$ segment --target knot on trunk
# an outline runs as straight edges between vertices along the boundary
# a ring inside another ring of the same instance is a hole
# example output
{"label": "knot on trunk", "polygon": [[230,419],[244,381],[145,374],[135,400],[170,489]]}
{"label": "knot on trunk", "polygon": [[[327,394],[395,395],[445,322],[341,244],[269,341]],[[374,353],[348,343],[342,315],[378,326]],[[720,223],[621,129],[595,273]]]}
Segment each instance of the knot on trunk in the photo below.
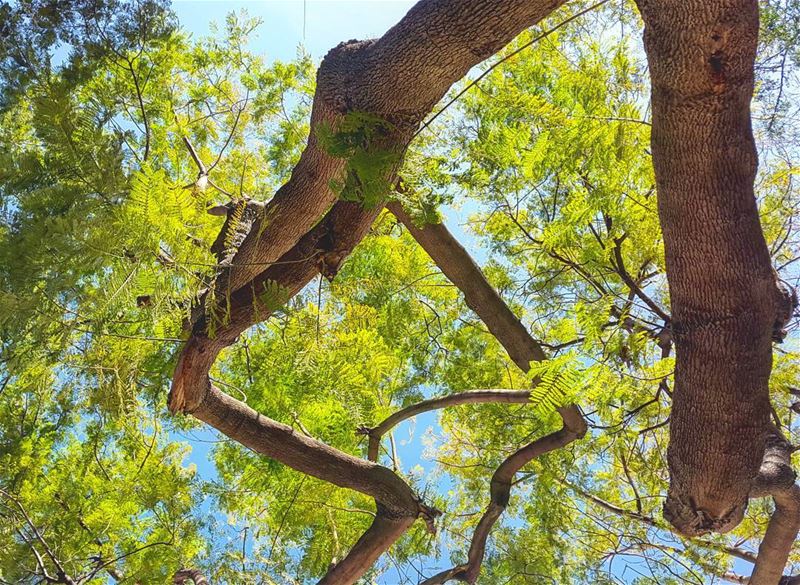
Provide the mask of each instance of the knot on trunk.
{"label": "knot on trunk", "polygon": [[798,298],[796,290],[782,279],[781,280],[775,272],[776,282],[776,311],[775,320],[773,325],[772,338],[774,342],[781,343],[785,338],[787,334],[786,326],[792,319],[798,306]]}
{"label": "knot on trunk", "polygon": [[189,581],[190,581],[196,585],[210,585],[209,582],[198,569],[192,569],[182,568],[174,574],[172,583],[175,585],[182,585]]}
{"label": "knot on trunk", "polygon": [[664,505],[663,514],[665,519],[681,534],[691,537],[701,536],[710,532],[723,533],[728,532],[739,524],[743,518],[748,503],[747,499],[718,515],[698,507],[690,497],[687,501],[669,494]]}

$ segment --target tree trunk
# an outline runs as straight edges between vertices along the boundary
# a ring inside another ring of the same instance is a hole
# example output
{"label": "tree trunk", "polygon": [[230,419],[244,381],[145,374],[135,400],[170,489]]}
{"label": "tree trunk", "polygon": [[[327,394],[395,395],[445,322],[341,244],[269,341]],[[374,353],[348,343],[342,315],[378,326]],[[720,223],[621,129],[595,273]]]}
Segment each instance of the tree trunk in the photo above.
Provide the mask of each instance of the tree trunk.
{"label": "tree trunk", "polygon": [[776,316],[777,288],[759,218],[753,188],[757,159],[750,118],[750,105],[754,84],[754,63],[758,32],[758,6],[756,0],[638,0],[645,25],[644,39],[652,81],[652,152],[658,190],[658,209],[665,243],[666,265],[672,308],[672,330],[676,345],[675,385],[668,452],[670,487],[664,515],[678,530],[688,535],[730,530],[743,518],[752,484],[762,460],[770,408],[768,386],[771,364],[771,335]]}

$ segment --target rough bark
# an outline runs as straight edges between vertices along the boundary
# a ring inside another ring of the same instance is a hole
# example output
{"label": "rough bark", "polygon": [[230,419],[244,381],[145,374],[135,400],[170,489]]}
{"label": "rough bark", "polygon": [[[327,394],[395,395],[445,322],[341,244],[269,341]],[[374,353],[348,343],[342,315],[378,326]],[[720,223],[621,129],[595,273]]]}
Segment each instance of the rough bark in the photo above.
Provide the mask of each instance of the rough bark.
{"label": "rough bark", "polygon": [[[245,313],[250,311],[235,299],[261,295],[266,280],[272,280],[285,289],[288,297],[294,288],[264,274],[277,262],[299,261],[298,249],[322,255],[330,251],[320,243],[333,241],[313,227],[337,198],[328,185],[345,170],[344,161],[329,156],[318,142],[316,131],[322,124],[334,128],[345,115],[352,112],[372,114],[392,124],[395,129],[379,139],[374,147],[402,155],[415,130],[453,83],[465,75],[469,69],[501,48],[527,27],[532,26],[562,4],[563,0],[423,0],[380,39],[368,41],[348,41],[331,50],[320,65],[312,114],[309,141],[290,179],[265,206],[254,208],[259,217],[250,218],[251,228],[236,252],[228,257],[215,286],[215,302],[208,308],[204,324],[214,321],[211,331],[194,331],[201,336],[226,337],[227,346],[242,331],[256,322],[233,315],[235,306]],[[170,397],[170,409],[174,412],[190,409],[201,398],[183,394],[200,385],[184,384],[181,376],[175,376]],[[204,359],[186,354],[197,353],[197,345],[191,338],[177,368],[188,376],[187,364],[210,367],[214,359],[207,354],[207,347],[219,344],[202,342]],[[280,275],[303,282],[301,268]],[[370,223],[352,220],[363,236]],[[396,176],[387,176],[387,185],[395,184]],[[352,227],[342,221],[343,233]],[[337,245],[349,251],[353,247]],[[202,373],[194,377],[202,381]]]}
{"label": "rough bark", "polygon": [[752,575],[749,581],[750,585],[777,585],[793,578],[782,574],[800,527],[800,488],[795,484],[796,474],[791,464],[792,446],[775,425],[769,424],[765,452],[759,473],[755,480],[750,497],[772,497],[775,505],[775,509],[768,524],[767,529],[760,545],[757,558]]}
{"label": "rough bark", "polygon": [[204,314],[196,321],[189,339],[182,349],[175,371],[169,399],[170,410],[190,413],[202,402],[205,392],[210,385],[208,374],[220,351],[235,342],[240,334],[253,325],[263,321],[322,272],[331,275],[366,234],[381,208],[366,209],[355,203],[338,201],[324,219],[273,265],[259,274],[250,284],[230,296],[226,310],[226,319],[210,328],[209,321],[214,317]]}
{"label": "rough bark", "polygon": [[783,572],[796,537],[800,528],[800,488],[796,484],[789,487],[776,490],[773,494],[775,509],[771,517],[765,534],[759,547],[757,562],[750,580],[750,585],[774,585],[792,582],[793,577],[788,576],[784,577]]}
{"label": "rough bark", "polygon": [[339,179],[345,167],[344,160],[331,157],[319,143],[316,131],[322,124],[336,129],[343,116],[352,112],[373,114],[393,125],[396,130],[383,137],[378,147],[402,155],[415,130],[453,83],[464,76],[472,67],[496,52],[527,27],[532,26],[562,4],[564,0],[423,0],[414,6],[400,22],[378,40],[344,42],[330,51],[320,65],[311,119],[311,133],[306,147],[288,182],[279,189],[263,211],[218,282],[218,297],[223,298],[246,285],[267,266],[289,251],[312,227],[337,198],[329,187],[331,179]]}
{"label": "rough bark", "polygon": [[665,243],[666,265],[672,308],[672,332],[676,346],[675,384],[668,455],[670,486],[664,514],[680,532],[689,535],[729,530],[740,522],[762,459],[770,410],[768,384],[771,367],[771,336],[776,315],[777,288],[760,224],[753,189],[757,160],[750,119],[754,61],[758,31],[758,8],[756,0],[638,0],[645,25],[644,39],[652,82],[652,152],[658,190],[658,210]]}

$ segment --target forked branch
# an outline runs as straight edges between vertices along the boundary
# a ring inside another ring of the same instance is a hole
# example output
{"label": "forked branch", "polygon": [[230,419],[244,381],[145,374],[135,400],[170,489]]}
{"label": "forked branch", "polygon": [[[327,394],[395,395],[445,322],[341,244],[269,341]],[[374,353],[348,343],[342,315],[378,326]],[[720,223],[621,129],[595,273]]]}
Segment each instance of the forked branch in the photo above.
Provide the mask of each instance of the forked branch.
{"label": "forked branch", "polygon": [[[278,190],[240,247],[232,266],[220,276],[220,291],[231,294],[246,285],[262,271],[255,266],[275,262],[292,248],[319,220],[337,198],[330,188],[331,181],[340,179],[346,165],[344,160],[330,155],[318,140],[317,130],[325,126],[335,129],[348,113],[371,114],[390,124],[393,129],[367,149],[393,153],[400,159],[420,124],[452,85],[474,66],[499,50],[526,28],[534,25],[562,4],[562,0],[535,0],[523,2],[516,0],[422,0],[415,5],[402,20],[379,39],[361,42],[351,41],[338,45],[326,55],[319,67],[311,118],[311,131],[307,145],[288,182]],[[385,177],[392,185],[395,178]]]}

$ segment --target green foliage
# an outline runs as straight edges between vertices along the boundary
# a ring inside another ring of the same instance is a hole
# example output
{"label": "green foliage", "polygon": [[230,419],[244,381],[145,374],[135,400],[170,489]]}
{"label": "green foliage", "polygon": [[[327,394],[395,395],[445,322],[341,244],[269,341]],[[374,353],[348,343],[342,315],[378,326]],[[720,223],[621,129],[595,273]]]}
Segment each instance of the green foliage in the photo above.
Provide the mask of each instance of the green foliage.
{"label": "green foliage", "polygon": [[[386,212],[331,283],[317,281],[290,301],[278,282],[265,282],[257,300],[274,315],[224,352],[211,374],[217,385],[265,415],[356,456],[364,456],[367,442],[355,429],[373,426],[399,409],[432,396],[485,388],[532,389],[532,404],[464,405],[402,425],[381,443],[380,461],[402,475],[429,502],[446,512],[434,538],[418,523],[362,581],[366,583],[417,583],[418,573],[466,560],[470,537],[488,501],[491,474],[510,453],[561,427],[556,408],[577,401],[590,423],[588,438],[534,460],[515,477],[510,505],[491,537],[481,583],[709,583],[733,563],[715,544],[755,550],[767,510],[757,503],[737,531],[705,543],[680,540],[659,519],[667,482],[665,453],[675,351],[665,351],[663,315],[669,307],[649,148],[648,91],[638,22],[632,3],[614,4],[574,22],[498,66],[416,138],[404,159],[399,197],[420,224],[443,220],[481,264],[489,280],[552,357],[523,375],[423,251]],[[210,251],[222,225],[208,207],[269,197],[289,175],[306,140],[314,66],[303,53],[290,63],[266,63],[247,49],[259,23],[243,14],[230,16],[211,38],[192,40],[157,3],[137,2],[135,11],[104,2],[98,29],[87,30],[82,1],[59,13],[38,0],[1,8],[17,45],[0,47],[4,97],[0,107],[0,530],[0,580],[16,583],[40,582],[37,530],[71,574],[101,584],[117,572],[127,582],[164,583],[179,565],[202,566],[212,583],[313,583],[358,540],[376,512],[370,499],[304,476],[166,412],[166,393],[193,304],[212,297],[218,259]],[[783,279],[796,282],[797,156],[790,105],[797,83],[780,84],[776,64],[785,54],[790,73],[796,65],[792,3],[762,3],[764,29],[754,121],[762,152],[757,191],[765,234]],[[395,189],[385,180],[399,164],[398,155],[384,146],[397,129],[379,117],[355,112],[320,130],[316,138],[346,169],[334,188],[341,198],[373,207]],[[776,353],[771,389],[775,410],[793,443],[800,442],[793,414],[799,375],[795,334]],[[185,140],[190,142],[217,187],[202,188]],[[562,19],[564,11],[514,41],[509,52]],[[61,64],[51,57],[60,42],[74,50]],[[243,222],[244,205],[237,204],[230,223]],[[221,247],[233,249],[232,229]]]}
{"label": "green foliage", "polygon": [[576,368],[574,362],[574,356],[566,354],[544,362],[533,362],[528,373],[532,387],[530,401],[532,406],[539,415],[545,418],[558,408],[580,401],[581,396],[579,390],[582,385],[582,375]]}
{"label": "green foliage", "polygon": [[396,131],[392,124],[375,115],[361,112],[349,112],[337,122],[335,128],[325,124],[319,125],[316,130],[317,139],[322,147],[329,155],[346,161],[343,180],[334,180],[329,187],[343,200],[358,202],[368,208],[374,207],[387,196],[392,189],[388,179],[392,171],[396,169],[401,158],[395,147],[386,147],[388,140]]}

